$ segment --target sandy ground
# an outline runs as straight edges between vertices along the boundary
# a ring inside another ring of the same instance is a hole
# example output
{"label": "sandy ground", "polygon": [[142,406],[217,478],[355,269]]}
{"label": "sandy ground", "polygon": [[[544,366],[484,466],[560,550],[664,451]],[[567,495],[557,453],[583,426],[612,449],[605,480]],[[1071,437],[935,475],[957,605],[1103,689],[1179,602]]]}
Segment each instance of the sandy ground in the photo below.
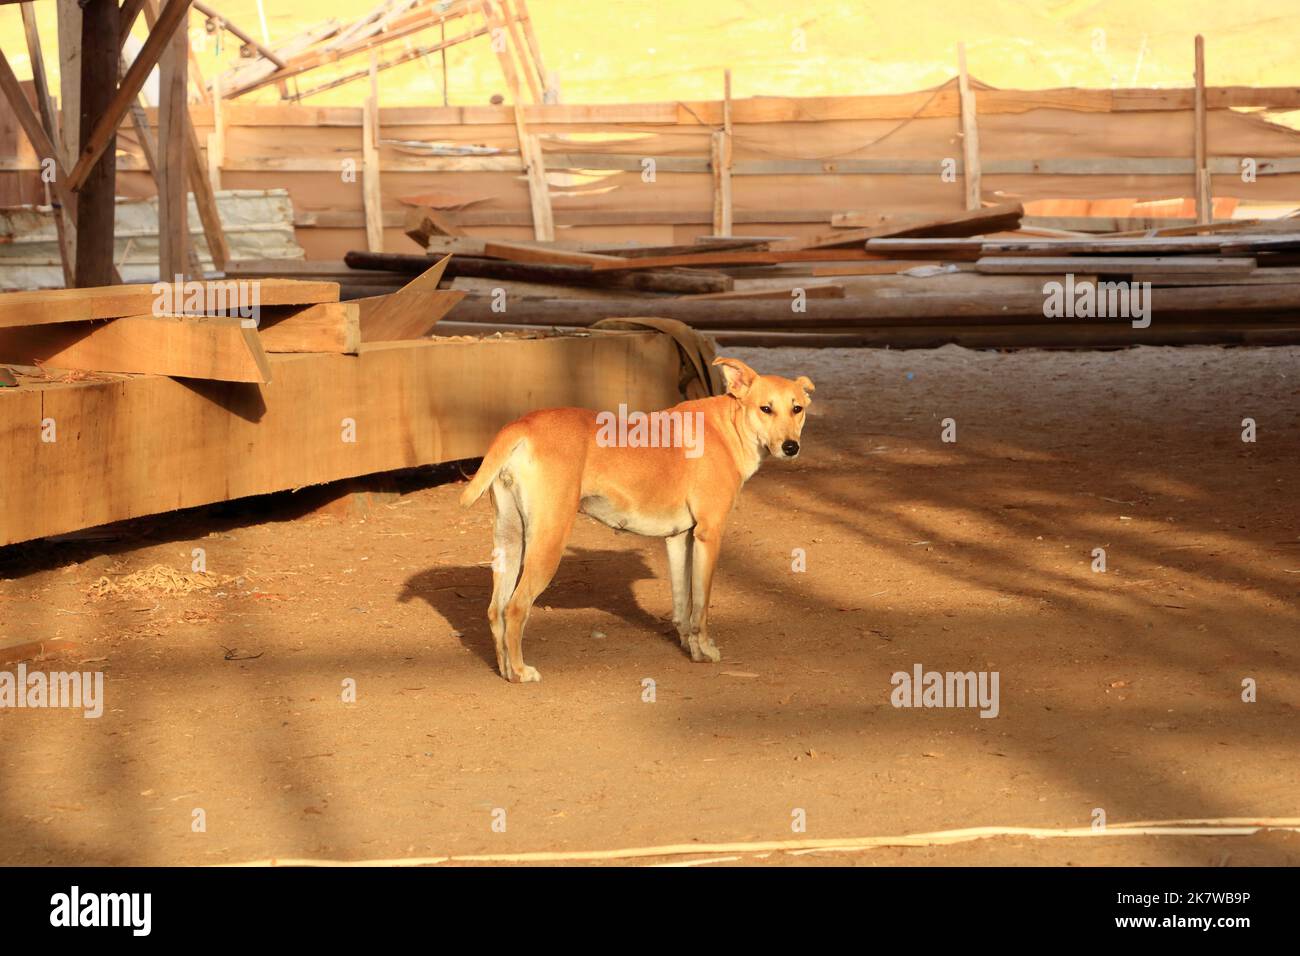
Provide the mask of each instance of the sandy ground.
{"label": "sandy ground", "polygon": [[[604,849],[673,843],[890,835],[978,825],[1088,826],[1097,807],[1111,820],[1300,815],[1297,613],[1300,559],[1296,466],[1300,453],[1300,350],[1146,349],[1096,354],[970,352],[951,347],[929,352],[732,350],[763,371],[810,375],[819,386],[798,462],[767,464],[747,487],[727,535],[712,611],[722,664],[692,664],[663,629],[669,602],[663,546],[579,519],[568,557],[534,613],[524,656],[544,674],[540,685],[510,686],[496,675],[484,613],[489,586],[489,507],[457,508],[458,481],[382,478],[358,493],[317,490],[142,520],[95,539],[0,549],[0,647],[51,640],[42,669],[103,669],[108,703],[100,720],[65,711],[0,709],[0,863],[199,864],[290,857],[369,859],[463,853]],[[762,864],[1300,864],[1300,836],[1274,832],[1247,838],[1000,839],[968,845],[740,860]],[[891,673],[924,668],[1000,673],[1000,715],[982,720],[974,710],[891,707]],[[158,565],[188,572],[193,548],[205,548],[210,587],[187,594],[120,593],[125,574]],[[956,419],[957,443],[940,442],[942,419]],[[1258,442],[1241,442],[1244,417],[1257,421]],[[90,589],[106,576],[120,591],[96,598]],[[1243,679],[1257,681],[1258,702],[1241,700]],[[805,549],[808,570],[792,572],[792,550]],[[1106,549],[1107,571],[1093,572],[1093,548]],[[807,834],[792,833],[793,811],[805,811]],[[356,681],[356,703],[340,699],[346,679]],[[193,832],[194,810],[205,812],[206,832]]]}

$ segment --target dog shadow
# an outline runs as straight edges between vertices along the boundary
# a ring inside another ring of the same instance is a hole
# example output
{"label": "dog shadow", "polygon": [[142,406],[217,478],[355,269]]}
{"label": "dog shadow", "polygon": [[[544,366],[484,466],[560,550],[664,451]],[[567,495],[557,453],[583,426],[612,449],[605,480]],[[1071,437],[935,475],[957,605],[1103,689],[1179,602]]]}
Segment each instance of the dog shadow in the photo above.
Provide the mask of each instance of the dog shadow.
{"label": "dog shadow", "polygon": [[[613,614],[631,626],[657,634],[669,633],[671,623],[648,612],[637,602],[631,583],[658,577],[648,565],[643,554],[636,551],[572,548],[568,548],[552,581],[533,606],[566,609],[598,609]],[[494,645],[486,615],[492,588],[491,570],[486,564],[431,567],[407,578],[397,599],[402,603],[420,599],[446,619],[464,645],[475,653],[495,672],[496,660]],[[665,612],[671,605],[669,581],[663,580]],[[538,626],[534,615],[532,627]]]}

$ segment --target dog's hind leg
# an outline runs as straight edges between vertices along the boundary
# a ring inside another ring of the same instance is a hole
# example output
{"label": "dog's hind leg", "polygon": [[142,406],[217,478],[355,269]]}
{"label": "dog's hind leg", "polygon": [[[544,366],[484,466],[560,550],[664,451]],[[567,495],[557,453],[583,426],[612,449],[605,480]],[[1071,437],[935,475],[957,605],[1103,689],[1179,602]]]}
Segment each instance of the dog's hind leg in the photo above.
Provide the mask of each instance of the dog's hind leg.
{"label": "dog's hind leg", "polygon": [[691,610],[691,554],[693,543],[693,532],[689,529],[665,539],[670,573],[673,611],[672,618],[678,633],[680,644],[685,649],[689,648]]}
{"label": "dog's hind leg", "polygon": [[697,662],[718,662],[722,655],[708,634],[708,613],[713,578],[720,552],[725,520],[708,520],[700,519],[693,531],[691,586],[692,607],[689,628],[688,646],[692,659]]}
{"label": "dog's hind leg", "polygon": [[578,504],[576,482],[573,496],[549,495],[544,505],[538,506],[524,502],[524,552],[519,582],[504,608],[507,679],[518,683],[540,681],[540,675],[536,669],[523,663],[522,652],[523,632],[534,602],[554,576],[576,517]]}
{"label": "dog's hind leg", "polygon": [[494,642],[498,669],[502,676],[509,679],[505,649],[505,635],[504,618],[506,605],[518,582],[524,543],[522,515],[513,490],[498,478],[492,485],[490,492],[495,511],[492,561],[493,591],[488,610],[488,618]]}

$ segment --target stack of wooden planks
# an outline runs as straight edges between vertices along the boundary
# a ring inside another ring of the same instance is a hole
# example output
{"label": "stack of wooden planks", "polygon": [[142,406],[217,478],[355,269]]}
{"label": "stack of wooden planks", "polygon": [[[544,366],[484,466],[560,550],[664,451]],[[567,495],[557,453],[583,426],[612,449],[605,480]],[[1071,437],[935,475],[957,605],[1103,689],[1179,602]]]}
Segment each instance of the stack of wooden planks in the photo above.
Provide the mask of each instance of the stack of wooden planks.
{"label": "stack of wooden planks", "polygon": [[[431,252],[452,254],[441,284],[467,295],[438,327],[445,334],[542,326],[586,327],[608,318],[652,316],[679,320],[716,338],[719,344],[932,347],[949,343],[980,347],[1105,347],[1141,344],[1300,343],[1300,221],[1202,224],[1134,234],[1088,235],[1021,226],[1022,207],[1010,203],[937,218],[898,220],[864,228],[846,226],[810,237],[728,237],[669,247],[513,242],[461,237],[423,236]],[[343,264],[355,273],[396,276],[424,270],[428,257],[350,251]]]}
{"label": "stack of wooden planks", "polygon": [[[111,287],[0,294],[0,546],[187,507],[481,455],[501,426],[535,408],[575,403],[598,408],[664,408],[682,399],[683,353],[674,338],[656,331],[601,331],[588,334],[429,338],[428,331],[465,293],[438,289],[446,257],[394,292],[340,301],[338,282],[300,277]],[[245,309],[255,289],[256,310]]]}
{"label": "stack of wooden planks", "polygon": [[8,293],[0,296],[0,363],[20,375],[41,380],[64,373],[151,374],[225,382],[270,383],[273,371],[267,353],[332,353],[356,355],[363,343],[423,338],[465,293],[437,289],[448,259],[444,258],[394,292],[340,302],[339,283],[316,279],[276,278],[211,280]]}

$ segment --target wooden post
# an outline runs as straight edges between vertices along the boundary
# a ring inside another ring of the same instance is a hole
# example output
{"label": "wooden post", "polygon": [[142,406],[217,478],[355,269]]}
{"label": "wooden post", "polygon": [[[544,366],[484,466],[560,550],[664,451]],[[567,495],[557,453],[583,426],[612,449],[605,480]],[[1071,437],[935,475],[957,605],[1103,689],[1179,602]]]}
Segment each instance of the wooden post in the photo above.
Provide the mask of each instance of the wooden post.
{"label": "wooden post", "polygon": [[[93,159],[82,154],[77,163],[87,160],[79,183],[76,174],[69,173],[69,187],[79,190],[75,218],[77,229],[75,281],[79,287],[113,285],[116,277],[113,254],[114,247],[116,162],[115,151],[116,128],[101,134],[104,146]],[[117,42],[102,42],[105,37],[115,41],[119,33],[119,9],[115,0],[88,0],[82,7],[80,46],[80,142],[88,143],[105,118],[111,115],[117,87],[119,53]]]}
{"label": "wooden post", "polygon": [[[80,189],[90,173],[113,143],[117,129],[165,48],[171,43],[177,29],[188,11],[190,0],[172,0],[160,16],[120,84],[109,78],[117,75],[117,44],[98,42],[103,34],[94,34],[95,46],[110,52],[96,51],[96,61],[103,85],[108,90],[96,90],[96,122],[89,132],[83,130],[82,147],[75,165],[69,173],[69,188],[75,191]],[[89,38],[83,12],[83,51],[91,48],[84,41]],[[85,102],[86,84],[82,84],[82,116],[88,111]],[[115,4],[112,23],[118,25],[117,9]],[[86,0],[86,7],[98,5],[97,0]],[[100,54],[107,57],[103,64],[99,63]],[[87,74],[83,55],[83,77]],[[105,94],[109,98],[98,105]]]}
{"label": "wooden post", "polygon": [[1210,223],[1213,214],[1212,187],[1210,172],[1208,166],[1208,133],[1205,85],[1204,40],[1203,35],[1196,35],[1195,41],[1194,148],[1196,218],[1198,223]]}
{"label": "wooden post", "polygon": [[528,181],[535,239],[549,241],[554,240],[554,224],[540,141],[529,135],[524,118],[524,111],[517,74],[505,38],[504,28],[500,24],[490,0],[479,0],[479,8],[489,33],[490,41],[497,54],[512,101],[520,156]]}
{"label": "wooden post", "polygon": [[979,141],[976,117],[976,100],[969,81],[964,43],[958,43],[959,72],[959,86],[965,194],[965,209],[976,210],[981,207],[981,172],[979,156]]}
{"label": "wooden post", "polygon": [[524,75],[534,102],[540,103],[544,101],[544,80],[532,65],[520,33],[519,26],[516,17],[507,0],[501,0],[501,8],[502,18],[506,24],[511,42],[511,46],[523,69]]}
{"label": "wooden post", "polygon": [[[53,160],[56,169],[61,166],[62,155],[57,117],[48,85],[37,25],[34,6],[29,2],[24,2],[21,9],[31,68],[43,127],[52,148],[52,154],[48,157],[41,157],[42,161],[48,159]],[[56,183],[56,188],[52,192],[47,181],[45,187],[48,201],[52,208],[52,216],[55,226],[65,287],[72,287],[75,282],[74,259],[68,240],[68,231],[65,225],[62,196]]]}
{"label": "wooden post", "polygon": [[723,129],[712,134],[711,163],[714,185],[713,234],[717,236],[731,237],[733,225],[732,194],[732,131],[731,108],[731,72],[728,68],[724,74]]}
{"label": "wooden post", "polygon": [[513,0],[518,10],[517,16],[523,30],[533,66],[536,71],[543,90],[543,101],[550,103],[559,103],[559,91],[548,80],[542,58],[540,45],[537,39],[532,23],[526,0]]}
{"label": "wooden post", "polygon": [[[186,163],[189,144],[185,132],[187,114],[188,35],[182,24],[176,28],[164,49],[159,62],[161,78],[158,114],[159,236],[160,279],[169,281],[190,271],[186,248],[189,237],[188,212],[188,191],[186,187]],[[169,0],[168,5],[182,3],[186,0]]]}
{"label": "wooden post", "polygon": [[[224,272],[230,257],[228,245],[220,218],[214,189],[203,160],[201,146],[186,102],[182,115],[180,132],[185,139],[184,162],[184,175],[194,196],[196,207],[215,271]],[[185,236],[187,259],[196,275],[201,273],[201,263],[190,239],[188,227],[188,199],[184,205],[186,225]],[[156,0],[145,0],[144,13],[151,30],[157,26],[160,16]],[[161,199],[161,183],[155,173],[155,181],[159,182]],[[186,36],[186,50],[190,48]],[[179,188],[184,194],[184,185]],[[178,29],[178,33],[188,32]]]}
{"label": "wooden post", "polygon": [[370,57],[370,94],[364,103],[362,128],[363,200],[368,250],[372,252],[383,252],[383,224],[378,143],[379,135],[379,119],[377,73],[377,53],[372,51]]}
{"label": "wooden post", "polygon": [[216,56],[217,63],[214,71],[212,85],[213,131],[208,137],[207,146],[208,180],[214,192],[222,188],[222,167],[225,158],[224,153],[226,136],[224,106],[222,91],[220,59],[223,51],[223,38],[222,21],[217,17],[217,28],[215,32]]}
{"label": "wooden post", "polygon": [[[72,170],[80,151],[80,64],[81,8],[76,0],[57,0],[58,56],[60,79],[59,143],[62,153],[60,159],[64,170]],[[75,267],[76,255],[76,205],[74,200],[61,204],[63,228],[69,256]]]}

